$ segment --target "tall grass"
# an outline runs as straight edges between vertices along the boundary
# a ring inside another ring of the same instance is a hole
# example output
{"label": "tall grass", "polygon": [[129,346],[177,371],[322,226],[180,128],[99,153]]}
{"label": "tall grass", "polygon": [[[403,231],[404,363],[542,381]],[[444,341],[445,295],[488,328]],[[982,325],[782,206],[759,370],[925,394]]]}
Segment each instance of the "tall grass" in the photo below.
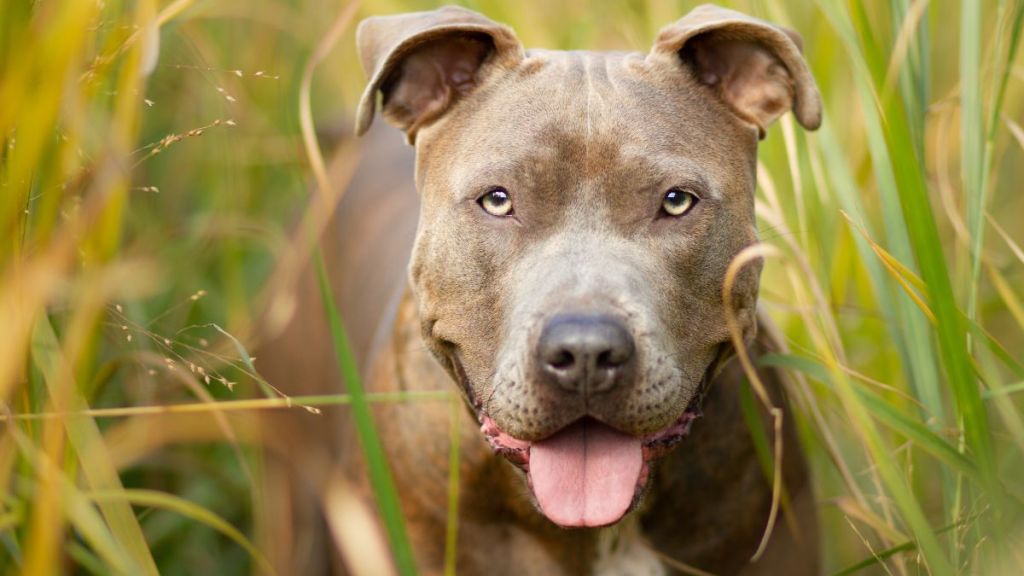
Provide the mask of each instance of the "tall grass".
{"label": "tall grass", "polygon": [[[374,401],[444,401],[448,394],[383,397],[341,387],[312,396],[284,397],[279,382],[264,382],[250,353],[263,335],[254,318],[276,318],[296,273],[296,254],[309,260],[323,213],[344,189],[343,182],[317,183],[309,119],[316,118],[324,134],[350,114],[364,81],[355,58],[351,26],[339,27],[335,50],[316,51],[346,1],[189,2],[48,0],[4,3],[0,17],[0,573],[250,573],[287,567],[274,545],[293,531],[272,521],[278,484],[261,448],[268,436],[253,416],[272,410],[317,411],[341,404],[367,416]],[[762,240],[770,246],[761,302],[782,328],[787,351],[761,360],[788,370],[802,446],[811,463],[827,573],[1018,574],[1024,572],[1024,243],[1022,230],[1024,165],[1024,66],[1019,59],[1024,3],[1017,1],[736,0],[725,4],[798,29],[821,89],[827,115],[821,131],[807,135],[785,117],[761,145],[758,203]],[[513,3],[479,0],[464,3],[514,26],[527,46],[645,50],[657,29],[686,12],[693,3],[646,1],[594,6],[577,0]],[[408,572],[411,564],[383,461],[375,478],[397,566]],[[366,0],[358,14],[430,8],[433,1]],[[459,531],[449,526],[449,566]],[[452,465],[457,461],[457,423],[454,419]],[[359,528],[366,522],[354,512],[347,520]]]}

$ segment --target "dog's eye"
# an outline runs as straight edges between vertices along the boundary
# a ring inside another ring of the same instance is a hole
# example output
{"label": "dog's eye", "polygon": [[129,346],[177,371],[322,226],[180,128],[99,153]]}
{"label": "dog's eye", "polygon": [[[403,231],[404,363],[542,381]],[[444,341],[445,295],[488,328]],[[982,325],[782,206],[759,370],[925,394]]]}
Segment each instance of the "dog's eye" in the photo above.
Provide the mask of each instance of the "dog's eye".
{"label": "dog's eye", "polygon": [[665,195],[662,202],[661,209],[664,214],[671,217],[677,217],[682,216],[689,212],[698,202],[698,197],[693,193],[680,188],[671,188]]}
{"label": "dog's eye", "polygon": [[501,187],[494,187],[478,199],[478,204],[488,213],[497,217],[503,217],[511,215],[513,211],[511,198],[507,190]]}

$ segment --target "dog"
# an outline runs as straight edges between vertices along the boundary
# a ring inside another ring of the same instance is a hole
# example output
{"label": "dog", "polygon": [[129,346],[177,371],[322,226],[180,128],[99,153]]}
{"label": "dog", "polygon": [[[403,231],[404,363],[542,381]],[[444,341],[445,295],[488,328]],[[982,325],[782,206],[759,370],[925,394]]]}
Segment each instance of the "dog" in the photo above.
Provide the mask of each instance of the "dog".
{"label": "dog", "polygon": [[[372,130],[367,158],[338,216],[340,235],[327,238],[327,259],[343,286],[338,295],[368,387],[375,392],[457,390],[466,406],[459,424],[461,453],[458,521],[458,574],[681,574],[694,568],[716,574],[814,574],[818,569],[815,511],[804,461],[796,449],[788,449],[781,465],[786,506],[766,548],[755,563],[750,560],[764,535],[772,501],[772,476],[760,462],[740,404],[744,376],[734,354],[727,318],[732,317],[753,355],[773,348],[772,337],[756,329],[760,260],[743,267],[723,298],[726,269],[743,250],[758,243],[754,210],[757,144],[777,117],[790,111],[804,128],[814,130],[821,122],[821,102],[796,33],[746,15],[706,4],[661,30],[648,54],[525,50],[511,29],[462,7],[365,19],[356,33],[360,57],[370,79],[357,111],[358,135],[369,131],[378,109],[415,149],[415,162],[375,143],[387,138]],[[401,500],[418,567],[423,574],[443,572],[451,409],[443,403],[397,403],[377,407],[375,414]],[[331,387],[335,377],[319,368],[332,363],[329,350],[312,337],[301,303],[317,301],[315,294],[300,298],[300,313],[277,342],[300,342],[291,360],[270,360],[268,379],[303,379],[322,391]],[[360,467],[359,447],[350,431],[334,454],[368,502],[373,501]],[[779,375],[769,370],[760,372],[775,403],[786,411],[783,438],[787,447],[797,446]],[[405,180],[413,175],[417,196]]]}

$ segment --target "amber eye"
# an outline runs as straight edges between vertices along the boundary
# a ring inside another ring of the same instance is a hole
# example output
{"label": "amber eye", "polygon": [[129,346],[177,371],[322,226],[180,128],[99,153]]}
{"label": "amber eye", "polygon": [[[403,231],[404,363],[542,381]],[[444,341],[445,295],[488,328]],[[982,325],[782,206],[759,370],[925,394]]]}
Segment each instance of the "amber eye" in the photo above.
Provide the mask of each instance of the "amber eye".
{"label": "amber eye", "polygon": [[503,217],[511,215],[513,212],[511,197],[506,189],[501,187],[494,187],[478,199],[478,204],[488,213],[497,217]]}
{"label": "amber eye", "polygon": [[694,193],[678,188],[671,188],[665,195],[663,199],[661,209],[667,215],[673,217],[679,217],[684,215],[690,211],[698,202],[698,198]]}

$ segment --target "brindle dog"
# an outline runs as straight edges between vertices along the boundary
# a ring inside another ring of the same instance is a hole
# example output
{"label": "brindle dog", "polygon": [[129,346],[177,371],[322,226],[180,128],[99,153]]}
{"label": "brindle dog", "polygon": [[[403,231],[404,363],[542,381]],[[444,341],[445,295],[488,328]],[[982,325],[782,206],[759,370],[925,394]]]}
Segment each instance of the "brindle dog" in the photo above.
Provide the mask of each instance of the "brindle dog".
{"label": "brindle dog", "polygon": [[[771,483],[758,459],[739,404],[742,371],[729,360],[733,352],[726,317],[732,313],[755,354],[769,345],[769,337],[756,338],[759,261],[743,268],[732,287],[731,312],[722,297],[725,272],[738,253],[757,242],[754,201],[757,144],[770,124],[790,109],[808,130],[820,124],[820,100],[795,33],[730,10],[703,5],[660,32],[649,54],[524,50],[511,29],[462,8],[367,19],[357,31],[361,58],[371,78],[358,112],[357,133],[367,132],[377,109],[416,146],[414,180],[419,193],[419,220],[408,270],[411,283],[388,305],[412,228],[417,201],[400,182],[405,169],[382,155],[364,172],[342,207],[340,244],[353,245],[330,258],[348,283],[341,300],[373,391],[458,389],[463,396],[458,572],[464,574],[667,574],[679,569],[678,561],[715,574],[813,574],[818,567],[814,510],[804,464],[796,449],[787,450],[783,465],[790,517],[779,523],[760,562],[748,563],[764,531],[771,500]],[[450,412],[444,404],[408,403],[380,408],[376,414],[402,501],[419,568],[425,573],[441,573],[445,538]],[[305,351],[265,367],[268,377],[282,379],[320,370],[330,355]],[[298,320],[279,338],[319,347],[303,334],[315,320],[300,304]],[[362,487],[356,444],[351,441],[339,456]],[[777,374],[762,374],[777,403],[784,404]],[[391,191],[364,185],[372,177],[391,179]],[[786,447],[798,446],[787,413]]]}

